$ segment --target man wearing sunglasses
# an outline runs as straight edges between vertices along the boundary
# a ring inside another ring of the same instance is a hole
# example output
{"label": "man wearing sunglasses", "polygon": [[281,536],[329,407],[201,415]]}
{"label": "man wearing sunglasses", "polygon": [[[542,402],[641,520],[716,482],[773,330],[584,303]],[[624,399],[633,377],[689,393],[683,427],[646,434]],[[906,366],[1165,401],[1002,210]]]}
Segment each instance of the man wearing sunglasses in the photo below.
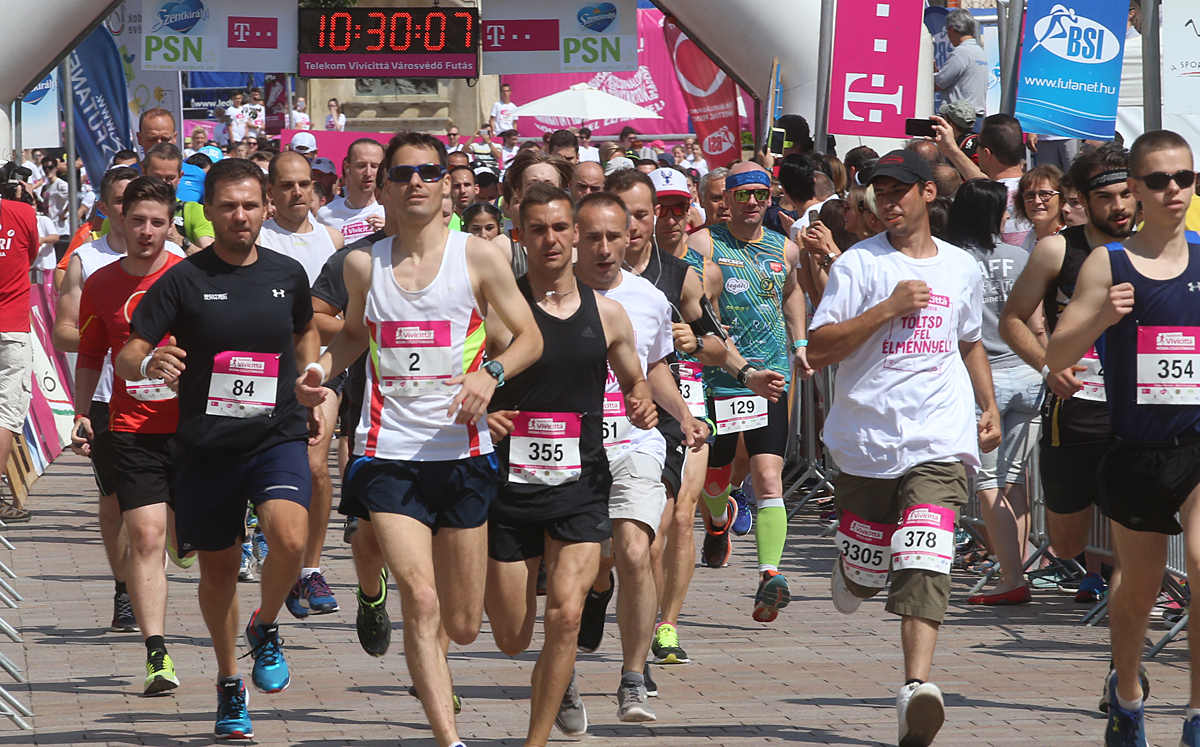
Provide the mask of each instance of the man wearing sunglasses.
{"label": "man wearing sunglasses", "polygon": [[713,260],[722,272],[722,290],[717,304],[722,322],[740,353],[728,356],[724,370],[709,368],[703,373],[709,392],[709,412],[717,427],[702,495],[711,513],[704,542],[703,559],[710,568],[723,567],[731,553],[731,528],[737,517],[738,505],[730,496],[732,484],[739,484],[743,477],[731,474],[739,437],[745,440],[759,512],[754,527],[757,541],[759,586],[752,615],[757,622],[770,623],[791,600],[788,585],[778,569],[786,539],[787,521],[782,495],[782,472],[788,436],[788,399],[784,395],[792,374],[791,351],[796,351],[802,375],[811,376],[805,357],[805,301],[793,271],[799,259],[799,248],[785,237],[762,226],[766,210],[770,205],[770,174],[759,165],[743,161],[732,168],[725,180],[724,201],[730,212],[730,221],[693,233],[688,245],[702,256]]}
{"label": "man wearing sunglasses", "polygon": [[380,170],[385,148],[373,138],[360,138],[352,143],[342,164],[342,172],[345,188],[343,196],[336,198],[318,211],[317,217],[320,222],[341,232],[347,241],[353,241],[384,227],[384,209],[375,198],[375,184],[381,178]]}
{"label": "man wearing sunglasses", "polygon": [[[1200,305],[1195,297],[1200,285],[1200,235],[1185,230],[1186,213],[1195,191],[1193,155],[1186,141],[1176,133],[1162,130],[1145,133],[1134,142],[1130,152],[1130,190],[1143,209],[1144,227],[1123,244],[1114,242],[1095,250],[1082,265],[1072,301],[1062,314],[1047,349],[1046,362],[1052,372],[1072,367],[1103,334],[1098,350],[1105,374],[1105,388],[1114,440],[1100,468],[1099,478],[1118,554],[1123,558],[1122,581],[1110,596],[1112,655],[1115,671],[1108,676],[1109,714],[1105,745],[1146,746],[1143,703],[1145,692],[1139,677],[1144,637],[1165,569],[1169,535],[1184,534],[1189,547],[1200,541],[1196,509],[1200,494],[1200,399],[1196,396],[1200,375],[1196,339],[1200,334]],[[1200,693],[1194,679],[1180,745],[1200,745]],[[1193,552],[1188,555],[1188,575],[1200,574]]]}
{"label": "man wearing sunglasses", "polygon": [[[455,722],[450,672],[445,656],[445,637],[465,646],[480,632],[487,565],[487,513],[497,489],[489,432],[478,425],[496,388],[537,360],[542,350],[541,334],[501,251],[492,243],[446,228],[441,215],[442,198],[450,193],[446,152],[441,140],[420,132],[393,136],[383,157],[396,233],[366,252],[347,252],[343,274],[349,296],[343,327],[320,358],[326,379],[341,372],[370,347],[365,400],[355,442],[355,459],[348,470],[350,487],[366,509],[388,568],[393,571],[403,607],[406,661],[436,740],[443,745],[461,745]],[[485,318],[493,312],[514,336],[508,348],[484,364]],[[320,398],[319,384],[306,379],[296,386],[306,400]]]}

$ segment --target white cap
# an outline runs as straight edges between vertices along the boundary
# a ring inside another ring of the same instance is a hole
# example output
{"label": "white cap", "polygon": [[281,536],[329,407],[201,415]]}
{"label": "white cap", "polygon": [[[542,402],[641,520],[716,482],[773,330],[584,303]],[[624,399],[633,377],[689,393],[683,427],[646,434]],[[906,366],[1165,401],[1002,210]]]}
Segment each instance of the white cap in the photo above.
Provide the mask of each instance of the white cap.
{"label": "white cap", "polygon": [[290,146],[291,150],[304,154],[310,153],[317,150],[317,143],[315,137],[311,132],[303,131],[294,135],[290,142]]}
{"label": "white cap", "polygon": [[[312,170],[337,176],[337,170],[335,165],[332,160],[324,157],[316,157],[312,163]],[[299,133],[303,135],[308,133]]]}
{"label": "white cap", "polygon": [[691,195],[686,176],[677,170],[670,168],[658,168],[649,174],[650,179],[654,185],[657,197],[670,196],[679,196],[690,200]]}
{"label": "white cap", "polygon": [[609,160],[605,166],[605,175],[607,176],[617,171],[636,168],[634,162],[628,158],[623,156],[619,156]]}

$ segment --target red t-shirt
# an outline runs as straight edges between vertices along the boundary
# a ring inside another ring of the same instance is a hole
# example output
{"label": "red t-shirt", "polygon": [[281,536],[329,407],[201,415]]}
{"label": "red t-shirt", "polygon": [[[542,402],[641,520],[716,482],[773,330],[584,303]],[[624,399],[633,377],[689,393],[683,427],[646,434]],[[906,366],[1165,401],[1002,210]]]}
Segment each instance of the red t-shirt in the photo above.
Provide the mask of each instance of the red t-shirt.
{"label": "red t-shirt", "polygon": [[[84,284],[80,302],[80,339],[78,351],[78,366],[94,370],[102,370],[104,359],[110,348],[115,359],[130,336],[130,319],[137,304],[154,282],[182,258],[167,252],[167,262],[159,271],[143,277],[131,275],[124,270],[121,261],[114,262],[94,272]],[[128,393],[125,380],[115,376],[110,407],[110,427],[112,431],[144,433],[175,433],[179,412],[177,398],[151,401],[136,399]]]}
{"label": "red t-shirt", "polygon": [[5,200],[0,202],[0,333],[30,332],[30,268],[40,249],[40,243],[36,214],[32,206],[24,202]]}

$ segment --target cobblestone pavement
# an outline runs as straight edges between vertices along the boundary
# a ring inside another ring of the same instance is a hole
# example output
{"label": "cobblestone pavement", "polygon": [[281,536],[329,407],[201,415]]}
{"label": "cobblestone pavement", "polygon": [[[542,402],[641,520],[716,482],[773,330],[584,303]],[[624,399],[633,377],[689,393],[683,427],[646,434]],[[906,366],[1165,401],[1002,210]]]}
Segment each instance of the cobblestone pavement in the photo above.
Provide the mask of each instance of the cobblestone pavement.
{"label": "cobblestone pavement", "polygon": [[[884,615],[882,601],[870,600],[851,618],[836,613],[828,598],[828,574],[835,551],[829,539],[820,539],[816,514],[806,513],[793,522],[782,567],[794,590],[791,605],[772,626],[752,622],[754,549],[751,537],[737,539],[731,566],[717,571],[698,567],[679,628],[693,664],[654,669],[662,696],[651,702],[660,719],[653,725],[620,724],[615,717],[620,658],[612,609],[605,641],[597,654],[579,656],[579,683],[592,725],[586,744],[654,746],[801,744],[872,745],[896,743],[894,694],[902,679],[897,619]],[[0,637],[0,650],[26,668],[32,683],[8,688],[35,711],[35,732],[21,732],[0,718],[0,744],[209,745],[215,705],[215,667],[196,600],[197,572],[171,568],[168,642],[183,684],[173,697],[141,698],[144,652],[138,634],[110,634],[112,586],[96,524],[94,488],[86,461],[65,455],[35,486],[30,503],[35,521],[5,530],[17,550],[0,555],[20,576],[15,584],[26,600],[18,610],[0,610],[24,634],[25,647]],[[941,638],[933,677],[946,693],[947,722],[936,745],[1056,745],[1101,745],[1103,722],[1095,706],[1107,660],[1107,629],[1078,626],[1083,609],[1058,592],[1035,592],[1035,603],[1018,608],[970,609],[964,602],[971,578],[955,577],[954,599]],[[281,617],[293,679],[289,691],[272,696],[252,693],[251,708],[259,745],[435,747],[418,702],[405,694],[409,681],[401,652],[399,603],[392,596],[393,652],[378,660],[360,650],[354,631],[353,571],[339,522],[333,522],[323,564],[343,611],[303,622]],[[470,747],[521,745],[526,726],[532,653],[511,659],[496,651],[487,622],[474,645],[451,650],[451,669],[466,706],[458,722]],[[1148,667],[1154,685],[1147,712],[1150,744],[1176,744],[1186,695],[1186,641],[1176,641]],[[256,604],[257,583],[239,585],[243,619]],[[573,742],[554,733],[553,743]]]}

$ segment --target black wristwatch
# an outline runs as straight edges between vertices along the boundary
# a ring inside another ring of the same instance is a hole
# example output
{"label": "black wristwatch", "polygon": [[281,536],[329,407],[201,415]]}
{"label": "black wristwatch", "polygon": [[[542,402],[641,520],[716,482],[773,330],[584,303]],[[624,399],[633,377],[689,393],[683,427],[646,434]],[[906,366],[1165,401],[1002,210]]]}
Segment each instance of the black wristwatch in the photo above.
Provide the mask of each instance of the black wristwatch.
{"label": "black wristwatch", "polygon": [[498,361],[492,360],[482,364],[481,369],[493,377],[497,382],[497,388],[501,387],[505,384],[504,373],[504,366]]}
{"label": "black wristwatch", "polygon": [[692,354],[703,351],[704,347],[704,341],[703,337],[696,337],[696,342],[695,349]]}
{"label": "black wristwatch", "polygon": [[744,387],[747,386],[748,375],[760,369],[755,368],[752,364],[747,363],[737,372],[736,377],[738,383]]}

